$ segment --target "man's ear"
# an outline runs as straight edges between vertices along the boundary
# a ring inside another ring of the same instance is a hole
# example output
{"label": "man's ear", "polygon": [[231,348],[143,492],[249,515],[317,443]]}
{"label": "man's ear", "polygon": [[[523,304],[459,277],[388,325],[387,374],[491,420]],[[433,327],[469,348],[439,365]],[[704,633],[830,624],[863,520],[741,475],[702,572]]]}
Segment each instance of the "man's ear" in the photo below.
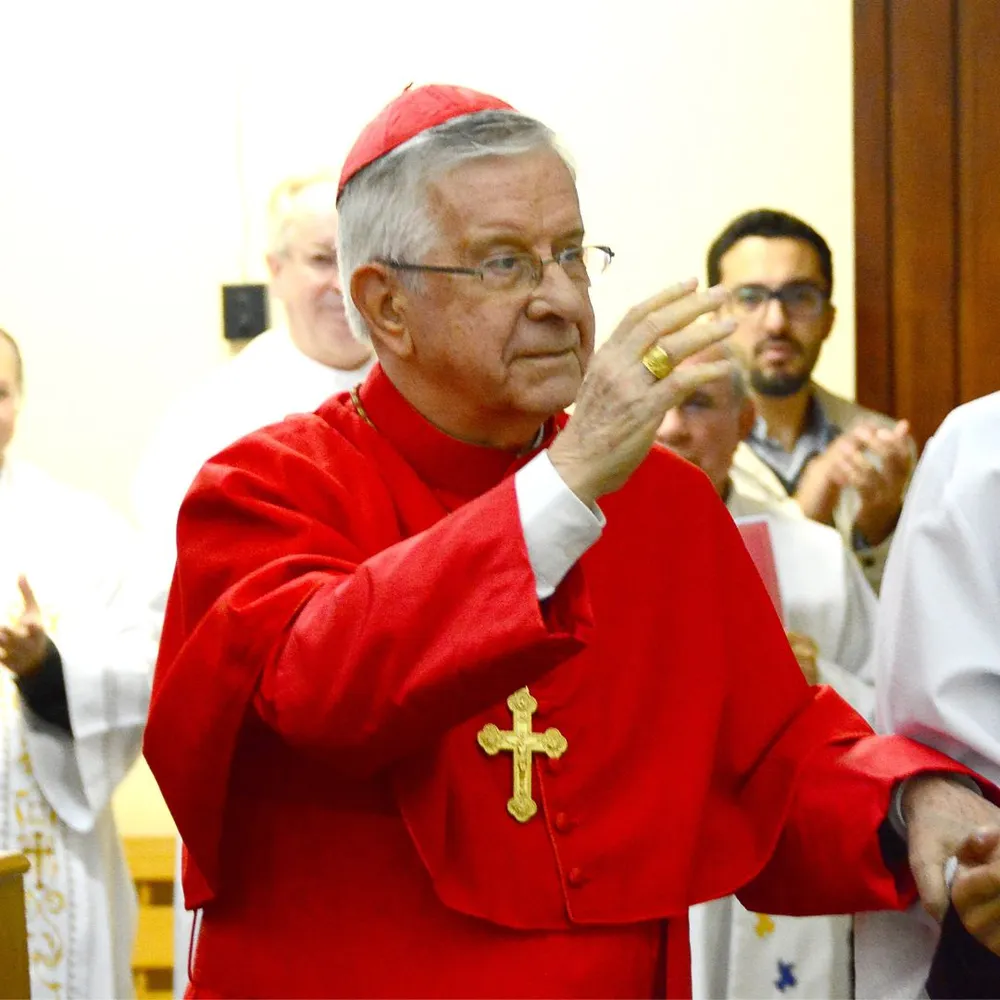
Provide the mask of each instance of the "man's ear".
{"label": "man's ear", "polygon": [[412,354],[413,346],[406,317],[407,292],[400,284],[395,273],[385,265],[376,261],[371,261],[355,269],[350,279],[350,292],[352,300],[364,319],[373,341],[379,343],[388,351],[402,358]]}
{"label": "man's ear", "polygon": [[279,277],[283,261],[280,255],[273,253],[266,254],[266,262],[271,282],[273,282]]}
{"label": "man's ear", "polygon": [[742,404],[739,416],[739,435],[741,441],[745,440],[752,430],[756,417],[756,408],[752,399],[747,397]]}
{"label": "man's ear", "polygon": [[837,311],[832,302],[827,304],[825,323],[825,327],[821,341],[825,341],[831,333],[834,326]]}

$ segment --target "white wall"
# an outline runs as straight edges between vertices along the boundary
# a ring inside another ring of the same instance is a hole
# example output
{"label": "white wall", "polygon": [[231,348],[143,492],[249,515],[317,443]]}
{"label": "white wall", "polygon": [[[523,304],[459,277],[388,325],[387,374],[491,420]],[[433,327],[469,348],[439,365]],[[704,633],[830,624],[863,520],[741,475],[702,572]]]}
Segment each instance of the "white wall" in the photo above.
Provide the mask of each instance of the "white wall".
{"label": "white wall", "polygon": [[[502,4],[447,0],[356,2],[188,3],[64,3],[5,5],[0,23],[5,52],[0,74],[0,320],[23,344],[29,389],[17,447],[34,461],[127,509],[128,484],[144,441],[171,398],[227,356],[221,336],[220,284],[263,278],[264,203],[272,185],[286,174],[339,163],[362,124],[409,82],[457,82],[496,93],[556,128],[576,159],[589,235],[617,250],[615,265],[594,295],[605,335],[629,305],[678,277],[702,273],[706,245],[730,217],[752,206],[771,205],[802,214],[831,240],[838,270],[839,327],[825,349],[818,376],[835,390],[853,393],[851,3],[847,0],[587,0]],[[146,776],[138,776],[118,799],[126,830],[161,830],[168,822]]]}

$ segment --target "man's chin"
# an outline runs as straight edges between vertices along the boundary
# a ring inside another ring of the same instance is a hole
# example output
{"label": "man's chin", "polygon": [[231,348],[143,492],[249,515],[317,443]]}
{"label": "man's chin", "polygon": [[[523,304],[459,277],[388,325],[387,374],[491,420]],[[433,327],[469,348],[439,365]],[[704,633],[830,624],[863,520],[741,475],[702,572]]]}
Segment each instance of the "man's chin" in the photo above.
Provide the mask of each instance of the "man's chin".
{"label": "man's chin", "polygon": [[561,373],[555,373],[527,388],[524,394],[526,402],[530,401],[531,410],[550,416],[571,407],[575,401],[583,380],[578,366]]}
{"label": "man's chin", "polygon": [[770,398],[787,398],[795,395],[799,392],[810,382],[810,372],[796,372],[792,373],[782,372],[769,373],[758,370],[753,370],[750,377],[751,387],[758,395]]}

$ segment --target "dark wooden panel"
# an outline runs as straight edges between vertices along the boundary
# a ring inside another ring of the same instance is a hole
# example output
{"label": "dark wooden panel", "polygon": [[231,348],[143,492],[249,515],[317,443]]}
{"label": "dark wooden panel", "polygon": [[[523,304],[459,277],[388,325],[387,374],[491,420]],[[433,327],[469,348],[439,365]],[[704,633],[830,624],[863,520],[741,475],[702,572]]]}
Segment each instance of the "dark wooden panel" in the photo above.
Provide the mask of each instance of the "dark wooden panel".
{"label": "dark wooden panel", "polygon": [[997,173],[1000,166],[1000,4],[995,0],[960,0],[958,7],[958,70],[959,218],[960,276],[958,337],[960,401],[965,401],[1000,389],[1000,199]]}
{"label": "dark wooden panel", "polygon": [[854,124],[856,344],[856,397],[859,402],[876,410],[892,413],[895,407],[891,347],[892,320],[890,294],[890,196],[888,166],[888,40],[886,26],[886,0],[854,0]]}
{"label": "dark wooden panel", "polygon": [[896,412],[911,419],[917,440],[922,444],[957,401],[956,328],[957,293],[956,284],[957,181],[954,110],[955,80],[955,6],[951,0],[892,0],[888,14],[889,45],[891,54],[889,92],[890,120],[891,247],[892,273],[891,301]]}

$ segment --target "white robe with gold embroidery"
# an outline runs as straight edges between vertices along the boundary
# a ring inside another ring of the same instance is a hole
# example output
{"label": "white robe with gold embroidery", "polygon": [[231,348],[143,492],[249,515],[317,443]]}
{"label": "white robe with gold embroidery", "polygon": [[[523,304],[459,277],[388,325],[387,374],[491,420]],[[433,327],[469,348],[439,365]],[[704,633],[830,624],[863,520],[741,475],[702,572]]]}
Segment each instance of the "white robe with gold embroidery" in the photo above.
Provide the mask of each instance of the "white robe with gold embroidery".
{"label": "white robe with gold embroidery", "polygon": [[95,498],[58,483],[39,470],[6,457],[0,470],[0,606],[5,622],[16,621],[24,608],[16,578],[24,573],[37,598],[47,631],[61,654],[73,737],[39,719],[24,705],[11,673],[0,666],[0,850],[25,852],[33,866],[25,877],[32,997],[120,997],[133,995],[130,966],[135,927],[135,897],[110,808],[111,795],[139,754],[150,689],[149,660],[153,637],[142,607],[129,597],[124,581],[135,541],[126,523]]}
{"label": "white robe with gold embroidery", "polygon": [[[837,530],[805,519],[795,505],[758,500],[733,491],[727,505],[735,518],[764,515],[769,523],[786,628],[807,635],[817,643],[819,681],[829,685],[870,720],[874,707],[872,654],[877,601],[854,556],[847,551]],[[750,913],[733,896],[691,908],[692,982],[694,1000],[718,998],[800,998],[833,1000],[852,997],[851,916],[801,918]]]}

